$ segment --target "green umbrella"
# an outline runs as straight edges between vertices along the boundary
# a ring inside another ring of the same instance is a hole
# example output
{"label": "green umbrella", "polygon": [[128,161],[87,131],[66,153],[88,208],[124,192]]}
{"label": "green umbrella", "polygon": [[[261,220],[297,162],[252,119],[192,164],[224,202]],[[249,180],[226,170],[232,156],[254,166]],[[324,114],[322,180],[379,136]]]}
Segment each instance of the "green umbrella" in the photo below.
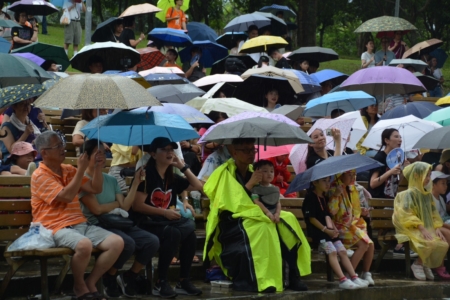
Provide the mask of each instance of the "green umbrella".
{"label": "green umbrella", "polygon": [[40,84],[21,84],[23,85],[10,86],[0,89],[0,108],[7,107],[30,98],[38,96],[45,92],[45,88]]}
{"label": "green umbrella", "polygon": [[48,73],[36,64],[25,58],[20,57],[2,53],[0,53],[0,88],[1,88],[23,84],[40,84],[47,80],[52,78],[49,73]]}
{"label": "green umbrella", "polygon": [[417,30],[417,28],[409,22],[404,19],[396,17],[388,16],[384,16],[380,17],[374,18],[365,22],[356,29],[353,33],[374,32],[381,32],[396,31]]}
{"label": "green umbrella", "polygon": [[46,60],[52,60],[56,62],[56,64],[60,64],[62,67],[62,71],[65,71],[70,64],[69,58],[65,52],[63,47],[47,44],[37,42],[31,44],[12,51],[12,53],[32,53]]}
{"label": "green umbrella", "polygon": [[424,119],[424,120],[433,121],[443,126],[449,126],[450,124],[450,107],[446,107],[448,108],[443,108],[439,110],[432,112],[430,115],[425,118]]}
{"label": "green umbrella", "polygon": [[[162,21],[162,22],[166,22],[166,14],[168,9],[175,6],[175,1],[171,0],[158,0],[157,5],[157,7],[161,9],[161,11],[157,13],[156,12],[156,17]],[[189,0],[184,0],[183,3],[182,7],[181,5],[181,10],[184,12],[189,9]]]}
{"label": "green umbrella", "polygon": [[23,27],[17,23],[14,22],[10,20],[0,20],[0,27],[8,28],[17,27]]}

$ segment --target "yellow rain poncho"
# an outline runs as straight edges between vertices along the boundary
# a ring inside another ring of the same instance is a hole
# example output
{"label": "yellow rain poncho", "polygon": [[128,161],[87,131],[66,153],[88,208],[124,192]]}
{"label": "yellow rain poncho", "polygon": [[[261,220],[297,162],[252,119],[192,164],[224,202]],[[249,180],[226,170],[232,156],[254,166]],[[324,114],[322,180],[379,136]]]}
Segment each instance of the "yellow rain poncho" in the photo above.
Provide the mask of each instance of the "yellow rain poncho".
{"label": "yellow rain poncho", "polygon": [[[442,220],[435,206],[431,192],[432,186],[431,180],[424,188],[424,181],[431,170],[431,165],[421,162],[417,162],[408,166],[404,169],[403,173],[408,182],[408,190],[398,193],[394,201],[394,212],[392,217],[393,223],[396,229],[396,237],[399,243],[410,242],[411,247],[419,256],[423,262],[423,265],[430,268],[435,268],[441,266],[448,249],[448,244],[440,239],[435,233],[436,229],[443,226]],[[433,240],[426,240],[418,228],[420,224],[433,235]]]}
{"label": "yellow rain poncho", "polygon": [[[282,211],[280,216],[283,221],[278,224],[273,223],[251,199],[236,178],[236,166],[233,159],[230,159],[214,171],[204,186],[204,191],[210,200],[210,212],[208,216],[206,228],[206,239],[204,251],[205,260],[215,259],[226,275],[232,277],[236,289],[245,290],[263,291],[273,286],[279,292],[283,291],[282,272],[282,263],[280,238],[290,251],[297,251],[297,265],[301,275],[305,276],[311,273],[310,247],[295,216],[289,212]],[[228,238],[233,232],[236,233],[233,238]],[[229,217],[224,217],[225,212],[229,212]]]}

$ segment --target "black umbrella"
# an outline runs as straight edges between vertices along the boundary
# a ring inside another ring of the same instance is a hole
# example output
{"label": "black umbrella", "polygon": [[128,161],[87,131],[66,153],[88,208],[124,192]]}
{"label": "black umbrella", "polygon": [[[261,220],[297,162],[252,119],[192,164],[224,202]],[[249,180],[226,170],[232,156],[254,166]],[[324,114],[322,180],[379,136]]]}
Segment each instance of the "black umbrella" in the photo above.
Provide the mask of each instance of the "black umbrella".
{"label": "black umbrella", "polygon": [[430,91],[435,89],[439,82],[439,80],[434,77],[425,75],[421,73],[417,72],[414,73],[414,74],[425,87],[426,89]]}
{"label": "black umbrella", "polygon": [[112,17],[97,25],[97,27],[92,36],[91,39],[92,42],[106,42],[110,41],[112,42],[116,41],[116,39],[114,35],[114,24],[122,22],[123,18]]}
{"label": "black umbrella", "polygon": [[59,11],[59,9],[52,4],[48,2],[44,1],[28,0],[23,0],[15,2],[8,7],[8,10],[10,10],[14,12],[25,11],[28,15],[39,16],[46,16]]}
{"label": "black umbrella", "polygon": [[232,49],[232,48],[236,47],[237,41],[244,40],[246,40],[248,36],[247,33],[243,32],[227,32],[222,35],[216,39],[217,43],[224,46],[228,49]]}
{"label": "black umbrella", "polygon": [[185,78],[183,78],[175,74],[150,74],[144,77],[144,79],[152,85],[152,87],[161,85],[180,84],[187,84],[191,82]]}
{"label": "black umbrella", "polygon": [[226,70],[225,65],[225,63],[228,58],[232,58],[241,61],[242,63],[241,67],[245,67],[246,69],[241,72],[242,73],[251,68],[255,65],[255,61],[249,56],[247,55],[230,55],[214,63],[212,67],[210,75],[219,74],[224,74]]}
{"label": "black umbrella", "polygon": [[299,61],[302,59],[310,60],[314,60],[320,63],[320,62],[324,62],[339,59],[338,54],[333,50],[328,48],[318,47],[302,47],[292,52],[288,57],[290,60],[295,61]]}

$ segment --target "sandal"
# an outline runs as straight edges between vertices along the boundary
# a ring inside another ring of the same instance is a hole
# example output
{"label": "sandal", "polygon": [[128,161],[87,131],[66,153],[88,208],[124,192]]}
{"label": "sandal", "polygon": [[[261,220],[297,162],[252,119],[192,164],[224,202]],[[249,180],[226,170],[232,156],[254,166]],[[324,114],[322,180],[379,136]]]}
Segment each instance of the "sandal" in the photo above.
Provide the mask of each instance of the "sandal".
{"label": "sandal", "polygon": [[195,263],[199,263],[200,261],[199,257],[195,255],[193,258],[192,262]]}
{"label": "sandal", "polygon": [[76,296],[72,296],[71,300],[93,300],[95,299],[93,294],[88,292],[89,293],[86,293],[78,297]]}
{"label": "sandal", "polygon": [[90,299],[94,300],[109,300],[109,298],[102,294],[97,291],[95,292],[94,292],[91,294],[93,298]]}
{"label": "sandal", "polygon": [[179,265],[180,263],[180,261],[175,257],[174,257],[171,262],[170,264],[173,265]]}
{"label": "sandal", "polygon": [[435,269],[435,270],[438,275],[441,279],[448,280],[450,280],[450,274],[449,274],[444,266],[442,266]]}

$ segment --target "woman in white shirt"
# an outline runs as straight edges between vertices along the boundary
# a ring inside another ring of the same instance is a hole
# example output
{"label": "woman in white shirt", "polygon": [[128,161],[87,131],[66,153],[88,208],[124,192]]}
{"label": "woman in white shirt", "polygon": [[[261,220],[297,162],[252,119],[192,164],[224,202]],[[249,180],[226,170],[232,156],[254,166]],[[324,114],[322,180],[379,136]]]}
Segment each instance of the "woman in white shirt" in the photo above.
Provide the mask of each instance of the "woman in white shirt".
{"label": "woman in white shirt", "polygon": [[374,44],[372,40],[368,40],[370,41],[367,41],[366,46],[367,51],[362,54],[361,57],[361,67],[362,69],[366,68],[375,67],[375,59],[374,48]]}

